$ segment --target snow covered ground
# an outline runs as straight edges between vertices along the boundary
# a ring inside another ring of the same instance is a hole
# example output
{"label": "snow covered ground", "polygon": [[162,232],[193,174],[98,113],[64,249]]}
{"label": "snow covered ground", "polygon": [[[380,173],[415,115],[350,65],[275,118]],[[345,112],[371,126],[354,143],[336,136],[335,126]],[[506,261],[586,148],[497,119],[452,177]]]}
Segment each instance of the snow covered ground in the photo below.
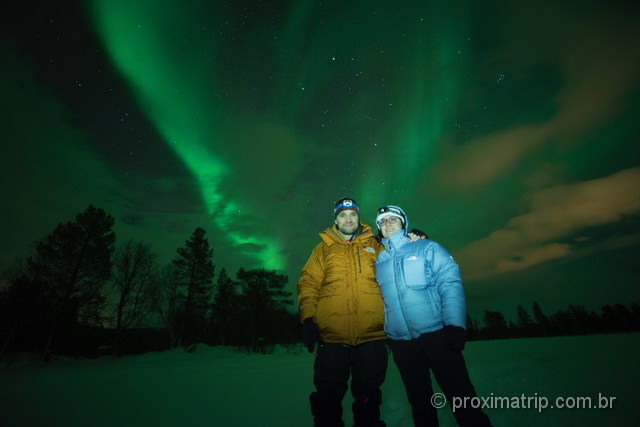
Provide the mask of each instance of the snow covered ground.
{"label": "snow covered ground", "polygon": [[[0,367],[0,425],[5,426],[277,426],[311,426],[312,422],[308,406],[308,395],[312,389],[312,356],[298,348],[296,353],[280,349],[270,355],[246,354],[230,348],[200,346],[194,354],[177,350],[120,358],[106,357],[90,360],[55,360],[48,364],[25,362]],[[479,397],[547,397],[551,406],[556,398],[590,397],[595,406],[599,401],[598,393],[607,397],[616,397],[612,409],[485,409],[495,426],[569,426],[636,425],[640,417],[640,399],[637,391],[640,384],[640,334],[609,335],[471,342],[464,353]],[[383,388],[383,416],[389,427],[412,425],[410,411],[397,369],[390,358],[388,376]],[[451,426],[455,423],[448,406],[439,411],[442,426]],[[346,425],[351,425],[350,398],[348,394],[344,401]]]}

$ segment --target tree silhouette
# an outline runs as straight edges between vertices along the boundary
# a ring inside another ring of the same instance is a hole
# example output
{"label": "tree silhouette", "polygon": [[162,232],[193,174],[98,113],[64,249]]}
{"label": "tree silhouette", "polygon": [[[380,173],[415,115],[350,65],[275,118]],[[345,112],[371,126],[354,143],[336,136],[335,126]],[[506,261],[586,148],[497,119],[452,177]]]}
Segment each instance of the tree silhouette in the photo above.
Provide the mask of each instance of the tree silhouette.
{"label": "tree silhouette", "polygon": [[279,316],[291,302],[288,298],[292,295],[289,291],[284,291],[284,287],[287,282],[287,277],[270,270],[260,269],[245,270],[241,268],[236,275],[242,289],[241,305],[247,324],[249,346],[252,350],[256,351],[260,342],[268,337],[274,329],[274,324]]}
{"label": "tree silhouette", "polygon": [[601,323],[603,327],[604,332],[613,332],[617,330],[620,326],[619,321],[613,307],[609,305],[605,305],[602,309]]}
{"label": "tree silhouette", "polygon": [[152,295],[152,303],[155,311],[160,318],[165,329],[169,336],[169,348],[173,348],[177,346],[179,333],[182,322],[184,299],[179,292],[179,278],[176,266],[172,262],[163,268],[158,275],[156,287],[155,291]]}
{"label": "tree silhouette", "polygon": [[631,313],[627,307],[621,304],[614,304],[614,312],[617,318],[617,322],[618,330],[626,332],[630,331],[633,323],[633,317]]}
{"label": "tree silhouette", "polygon": [[185,247],[177,248],[178,256],[173,262],[176,267],[179,280],[178,285],[184,289],[185,299],[181,330],[178,339],[178,345],[186,345],[197,341],[206,326],[205,314],[209,306],[212,289],[212,281],[215,269],[212,260],[213,251],[209,246],[209,242],[205,236],[206,232],[203,228],[196,228],[192,235],[185,243]]}
{"label": "tree silhouette", "polygon": [[130,240],[117,249],[114,256],[112,277],[113,287],[117,290],[118,300],[116,305],[114,351],[116,355],[121,355],[121,342],[123,332],[127,329],[140,326],[141,321],[146,318],[153,308],[152,294],[156,271],[156,256],[149,245]]}
{"label": "tree silhouette", "polygon": [[573,332],[577,334],[585,334],[589,333],[600,332],[600,320],[598,315],[585,309],[583,306],[569,305],[568,310],[573,320]]}
{"label": "tree silhouette", "polygon": [[537,335],[545,336],[549,336],[549,321],[548,317],[544,314],[542,310],[535,300],[533,303],[532,309],[534,316],[536,327]]}
{"label": "tree silhouette", "polygon": [[575,333],[574,319],[571,312],[562,309],[558,311],[549,317],[553,336],[554,335],[571,335]]}
{"label": "tree silhouette", "polygon": [[222,345],[226,345],[228,336],[234,329],[234,317],[238,312],[239,307],[238,294],[237,290],[239,285],[227,275],[226,270],[223,268],[220,272],[215,289],[212,307],[211,324],[215,335],[214,342],[218,342]]}
{"label": "tree silhouette", "polygon": [[473,340],[480,339],[480,328],[477,320],[473,319],[467,313],[467,335],[469,339],[469,340]]}
{"label": "tree silhouette", "polygon": [[101,320],[101,313],[105,300],[101,293],[102,287],[109,277],[111,268],[111,258],[114,248],[115,236],[112,230],[114,223],[113,218],[102,209],[90,205],[85,211],[77,215],[74,221],[59,224],[53,232],[37,243],[34,255],[28,259],[28,281],[38,283],[44,298],[52,309],[51,327],[42,356],[46,362],[49,358],[53,341],[59,328],[66,324],[82,323],[99,324]]}
{"label": "tree silhouette", "polygon": [[508,327],[505,319],[503,314],[495,311],[485,310],[483,318],[484,322],[486,326],[486,331],[489,337],[496,338],[506,338],[508,335]]}
{"label": "tree silhouette", "polygon": [[517,323],[516,325],[520,336],[528,336],[532,335],[533,323],[530,316],[526,310],[522,305],[517,305]]}
{"label": "tree silhouette", "polygon": [[52,308],[44,298],[45,293],[44,284],[30,279],[24,272],[22,275],[12,280],[8,288],[0,294],[0,321],[2,325],[2,333],[4,337],[0,354],[0,360],[4,357],[11,347],[31,351],[42,351],[42,346],[53,317]]}

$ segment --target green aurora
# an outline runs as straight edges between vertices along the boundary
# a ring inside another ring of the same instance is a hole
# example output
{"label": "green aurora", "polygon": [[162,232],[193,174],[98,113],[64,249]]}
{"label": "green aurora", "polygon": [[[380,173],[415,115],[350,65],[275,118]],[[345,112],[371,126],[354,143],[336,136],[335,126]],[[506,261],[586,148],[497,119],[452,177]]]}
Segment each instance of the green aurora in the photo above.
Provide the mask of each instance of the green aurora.
{"label": "green aurora", "polygon": [[[215,56],[216,45],[190,31],[197,19],[196,10],[185,9],[182,2],[166,2],[160,9],[155,2],[139,2],[134,5],[126,1],[94,2],[97,25],[113,60],[129,82],[139,102],[168,144],[182,160],[197,179],[202,197],[208,211],[236,245],[252,244],[265,248],[256,254],[267,269],[283,269],[284,262],[273,242],[267,244],[264,237],[243,235],[229,225],[233,218],[241,214],[242,206],[232,199],[225,198],[220,189],[220,183],[229,172],[229,166],[216,150],[216,146],[226,142],[220,137],[222,113],[212,102],[220,88],[210,87],[211,72],[215,72],[216,63],[207,64],[207,59]],[[181,37],[193,40],[186,49],[179,41]]]}
{"label": "green aurora", "polygon": [[[607,5],[596,2],[412,2],[402,5],[373,0],[365,5],[306,1],[156,1],[92,0],[74,4],[67,13],[49,4],[34,14],[25,6],[18,6],[0,45],[4,60],[3,94],[14,102],[2,107],[11,144],[2,144],[4,221],[2,266],[27,252],[29,244],[92,202],[116,216],[119,244],[131,238],[149,242],[168,261],[197,225],[207,229],[218,268],[261,267],[286,271],[293,292],[299,271],[323,229],[331,223],[332,202],[346,195],[360,201],[363,220],[372,225],[377,206],[397,203],[409,213],[410,225],[423,229],[452,252],[462,267],[472,316],[484,309],[512,310],[535,299],[550,310],[574,303],[596,308],[605,303],[638,301],[636,258],[640,247],[640,186],[636,119],[640,111],[640,12],[632,2]],[[28,160],[28,174],[19,166]]]}
{"label": "green aurora", "polygon": [[[393,94],[384,93],[375,103],[392,106],[395,101],[401,103],[401,109],[395,114],[383,113],[396,129],[384,137],[394,148],[394,179],[381,173],[358,177],[352,191],[362,200],[368,200],[381,179],[401,188],[409,188],[425,165],[430,164],[430,147],[441,137],[447,110],[453,110],[456,97],[456,81],[461,80],[469,38],[454,8],[425,3],[410,13],[418,16],[409,28],[403,28],[408,17],[401,14],[390,21],[379,4],[380,13],[369,14],[375,19],[360,23],[355,32],[350,19],[338,19],[312,29],[308,25],[320,11],[315,1],[294,2],[288,15],[261,34],[256,34],[237,53],[248,69],[255,70],[261,66],[255,61],[268,54],[273,57],[275,82],[268,94],[274,106],[282,106],[271,113],[287,126],[293,127],[316,97],[320,96],[327,83],[343,80],[344,67],[335,64],[362,58],[359,71],[352,71],[355,77],[368,73],[384,50],[384,46],[401,46],[387,59],[405,74],[394,78],[401,83]],[[225,158],[223,145],[231,143],[223,123],[230,106],[214,102],[225,88],[215,84],[215,75],[228,65],[215,40],[202,35],[212,27],[232,19],[221,7],[213,22],[201,19],[203,3],[186,9],[181,1],[164,2],[161,8],[153,1],[138,2],[134,5],[125,1],[94,1],[89,8],[95,18],[96,27],[115,64],[130,84],[142,108],[170,146],[198,180],[203,201],[218,224],[236,245],[252,244],[263,249],[253,255],[267,268],[282,270],[285,266],[276,235],[241,234],[234,227],[234,218],[242,217],[247,205],[221,192],[221,181],[234,172],[229,160]],[[348,99],[346,117],[363,117],[370,113],[369,99],[372,93],[363,91]],[[374,156],[362,169],[381,167],[383,160]],[[387,26],[394,29],[381,39],[378,29]],[[379,47],[361,48],[377,37]],[[251,150],[255,141],[248,141],[246,149]],[[290,85],[292,77],[298,80],[298,85]],[[354,16],[358,10],[354,10],[344,16]],[[257,46],[249,46],[258,41],[265,41]],[[349,88],[357,82],[345,83]],[[338,44],[336,40],[350,40]]]}

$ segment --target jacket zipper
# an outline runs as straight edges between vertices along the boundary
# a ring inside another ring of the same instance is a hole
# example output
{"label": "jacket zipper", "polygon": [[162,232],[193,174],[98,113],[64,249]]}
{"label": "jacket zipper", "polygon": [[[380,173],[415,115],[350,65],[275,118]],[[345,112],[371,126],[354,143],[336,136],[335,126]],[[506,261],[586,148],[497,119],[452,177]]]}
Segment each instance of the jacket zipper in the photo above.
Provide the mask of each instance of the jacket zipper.
{"label": "jacket zipper", "polygon": [[359,251],[359,247],[356,247],[357,256],[358,260],[359,269],[359,273],[362,273],[362,269],[360,256]]}
{"label": "jacket zipper", "polygon": [[398,297],[398,301],[404,322],[404,326],[408,332],[411,340],[413,339],[412,332],[408,322],[406,314],[403,300],[399,282],[397,275],[397,267],[398,265],[402,266],[402,262],[398,263],[397,261],[395,250],[393,250],[394,254],[392,260],[393,258],[393,265],[394,279],[396,290]]}

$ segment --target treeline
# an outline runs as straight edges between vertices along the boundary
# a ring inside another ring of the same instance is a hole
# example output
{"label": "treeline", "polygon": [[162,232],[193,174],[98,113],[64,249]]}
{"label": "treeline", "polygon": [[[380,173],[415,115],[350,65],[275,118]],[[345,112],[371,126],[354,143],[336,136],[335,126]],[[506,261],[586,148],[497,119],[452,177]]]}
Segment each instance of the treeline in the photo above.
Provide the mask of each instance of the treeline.
{"label": "treeline", "polygon": [[[122,355],[164,350],[181,346],[190,352],[199,343],[245,347],[250,351],[267,352],[276,344],[292,344],[300,341],[300,324],[292,306],[291,293],[284,290],[288,277],[266,269],[239,269],[234,279],[222,268],[217,275],[212,250],[204,229],[198,227],[177,251],[174,259],[163,267],[149,244],[129,240],[117,246],[113,230],[114,219],[102,209],[90,206],[72,221],[60,224],[48,235],[34,243],[31,255],[18,262],[4,275],[0,293],[0,358],[20,352],[41,353],[45,361],[53,353],[88,357],[109,354]],[[533,302],[531,315],[521,304],[516,311],[516,322],[507,321],[502,313],[486,310],[481,323],[468,317],[468,335],[471,340],[476,340],[640,331],[640,308],[639,304],[604,306],[599,314],[574,305],[547,316],[537,303]]]}
{"label": "treeline", "polygon": [[506,320],[502,313],[495,311],[485,310],[482,321],[484,325],[480,326],[478,321],[468,317],[468,335],[470,340],[480,340],[531,337],[543,337],[640,331],[640,304],[632,303],[628,307],[622,304],[608,305],[603,306],[599,314],[577,305],[569,305],[567,309],[562,309],[551,315],[546,315],[535,300],[532,305],[532,317],[521,304],[516,308],[516,322]]}
{"label": "treeline", "polygon": [[290,343],[299,341],[299,326],[296,315],[290,311],[291,293],[283,290],[288,278],[276,272],[263,269],[239,269],[234,280],[223,268],[216,277],[213,253],[204,229],[197,228],[169,264],[162,267],[150,245],[129,240],[116,247],[116,237],[113,231],[114,219],[102,209],[90,206],[72,221],[59,224],[51,233],[35,243],[31,255],[15,264],[5,276],[5,286],[0,291],[0,357],[18,352],[40,352],[45,361],[54,353],[78,356],[93,356],[110,353],[118,355],[166,349],[181,346],[189,350],[197,343],[243,346],[253,351],[264,351],[276,343]]}

